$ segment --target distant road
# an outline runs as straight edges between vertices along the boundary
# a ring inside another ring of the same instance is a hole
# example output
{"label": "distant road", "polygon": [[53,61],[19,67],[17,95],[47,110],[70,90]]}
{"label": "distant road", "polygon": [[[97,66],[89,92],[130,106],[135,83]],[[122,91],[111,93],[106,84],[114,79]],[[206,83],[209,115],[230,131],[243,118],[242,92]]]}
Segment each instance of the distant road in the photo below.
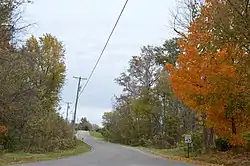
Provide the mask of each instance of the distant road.
{"label": "distant road", "polygon": [[[80,131],[76,134],[78,138],[84,138],[85,142],[93,147],[92,151],[81,155],[62,159],[41,162],[30,164],[24,164],[21,166],[193,166],[195,165],[174,161],[165,159],[153,156],[145,152],[140,151],[132,148],[127,148],[120,145],[113,144],[106,142],[96,140],[91,137],[88,132],[84,131]],[[17,165],[20,166],[22,165]]]}

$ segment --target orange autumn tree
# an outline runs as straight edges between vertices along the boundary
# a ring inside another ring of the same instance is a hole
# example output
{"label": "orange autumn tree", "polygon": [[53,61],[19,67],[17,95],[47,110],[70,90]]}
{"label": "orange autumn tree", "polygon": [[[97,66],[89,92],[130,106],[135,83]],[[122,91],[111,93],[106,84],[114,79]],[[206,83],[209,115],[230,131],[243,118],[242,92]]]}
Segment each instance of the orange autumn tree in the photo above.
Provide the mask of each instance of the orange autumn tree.
{"label": "orange autumn tree", "polygon": [[240,72],[238,70],[242,65],[241,61],[247,56],[246,52],[236,43],[217,43],[220,36],[213,34],[213,18],[211,15],[213,8],[213,4],[208,0],[204,6],[203,6],[200,17],[195,20],[189,27],[189,32],[186,38],[181,39],[178,43],[183,52],[179,55],[176,66],[169,64],[166,65],[170,72],[170,78],[175,95],[180,99],[188,106],[194,110],[199,114],[206,114],[206,127],[213,127],[217,135],[228,138],[232,145],[241,145],[245,142],[242,137],[242,133],[250,129],[250,121],[244,95],[247,90],[248,81],[246,73]]}

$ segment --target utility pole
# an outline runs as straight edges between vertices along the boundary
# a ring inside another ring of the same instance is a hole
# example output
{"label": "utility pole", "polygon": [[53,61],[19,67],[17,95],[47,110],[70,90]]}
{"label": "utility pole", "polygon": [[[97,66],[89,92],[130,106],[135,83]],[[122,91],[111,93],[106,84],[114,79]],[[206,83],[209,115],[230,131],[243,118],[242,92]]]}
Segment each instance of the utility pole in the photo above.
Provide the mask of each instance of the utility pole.
{"label": "utility pole", "polygon": [[66,102],[67,106],[66,116],[66,120],[68,123],[68,113],[70,106],[70,104],[73,104],[70,102]]}
{"label": "utility pole", "polygon": [[78,79],[78,83],[76,95],[75,107],[74,111],[73,122],[73,129],[75,130],[76,115],[77,108],[79,96],[79,93],[81,89],[81,80],[87,80],[87,78],[79,77],[74,76],[73,78]]}

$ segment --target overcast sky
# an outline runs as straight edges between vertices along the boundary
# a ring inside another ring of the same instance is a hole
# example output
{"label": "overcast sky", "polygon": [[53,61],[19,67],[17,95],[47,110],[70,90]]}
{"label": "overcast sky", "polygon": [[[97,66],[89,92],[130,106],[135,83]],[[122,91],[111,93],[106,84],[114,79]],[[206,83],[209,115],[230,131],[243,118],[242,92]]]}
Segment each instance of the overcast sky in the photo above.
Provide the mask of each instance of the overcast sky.
{"label": "overcast sky", "polygon": [[[77,76],[88,77],[102,49],[123,5],[126,0],[35,0],[34,4],[27,6],[25,14],[25,21],[31,23],[38,22],[28,31],[36,36],[40,36],[45,33],[50,33],[56,36],[64,43],[66,50],[67,81],[62,93],[62,97],[64,101],[75,102],[77,80],[72,77]],[[77,118],[87,117],[91,123],[101,124],[103,112],[107,111],[111,111],[112,105],[111,99],[115,94],[120,94],[120,87],[114,83],[114,79],[128,67],[128,61],[131,57],[140,53],[140,48],[144,45],[150,44],[155,45],[162,44],[164,40],[173,37],[174,33],[170,26],[171,15],[169,10],[174,10],[176,5],[175,0],[130,0],[113,35],[107,48],[96,70],[85,91],[80,97],[77,114]],[[62,112],[67,112],[65,103],[62,107]],[[74,108],[72,104],[71,112]],[[70,113],[70,118],[73,116]]]}

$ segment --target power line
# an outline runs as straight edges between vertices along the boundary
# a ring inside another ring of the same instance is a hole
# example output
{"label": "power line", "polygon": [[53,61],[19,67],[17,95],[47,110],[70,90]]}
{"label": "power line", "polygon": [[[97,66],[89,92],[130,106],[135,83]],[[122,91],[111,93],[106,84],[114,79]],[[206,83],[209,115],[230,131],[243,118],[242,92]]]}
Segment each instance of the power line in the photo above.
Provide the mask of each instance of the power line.
{"label": "power line", "polygon": [[90,79],[92,76],[102,56],[108,44],[111,37],[112,36],[115,29],[120,19],[122,14],[126,7],[128,2],[128,0],[126,0],[126,1],[121,11],[115,24],[105,44],[99,57],[97,60],[96,65],[95,63],[94,67],[91,72],[86,82],[83,87],[83,88],[80,93],[80,95],[81,95],[83,91],[84,91],[90,80]]}

